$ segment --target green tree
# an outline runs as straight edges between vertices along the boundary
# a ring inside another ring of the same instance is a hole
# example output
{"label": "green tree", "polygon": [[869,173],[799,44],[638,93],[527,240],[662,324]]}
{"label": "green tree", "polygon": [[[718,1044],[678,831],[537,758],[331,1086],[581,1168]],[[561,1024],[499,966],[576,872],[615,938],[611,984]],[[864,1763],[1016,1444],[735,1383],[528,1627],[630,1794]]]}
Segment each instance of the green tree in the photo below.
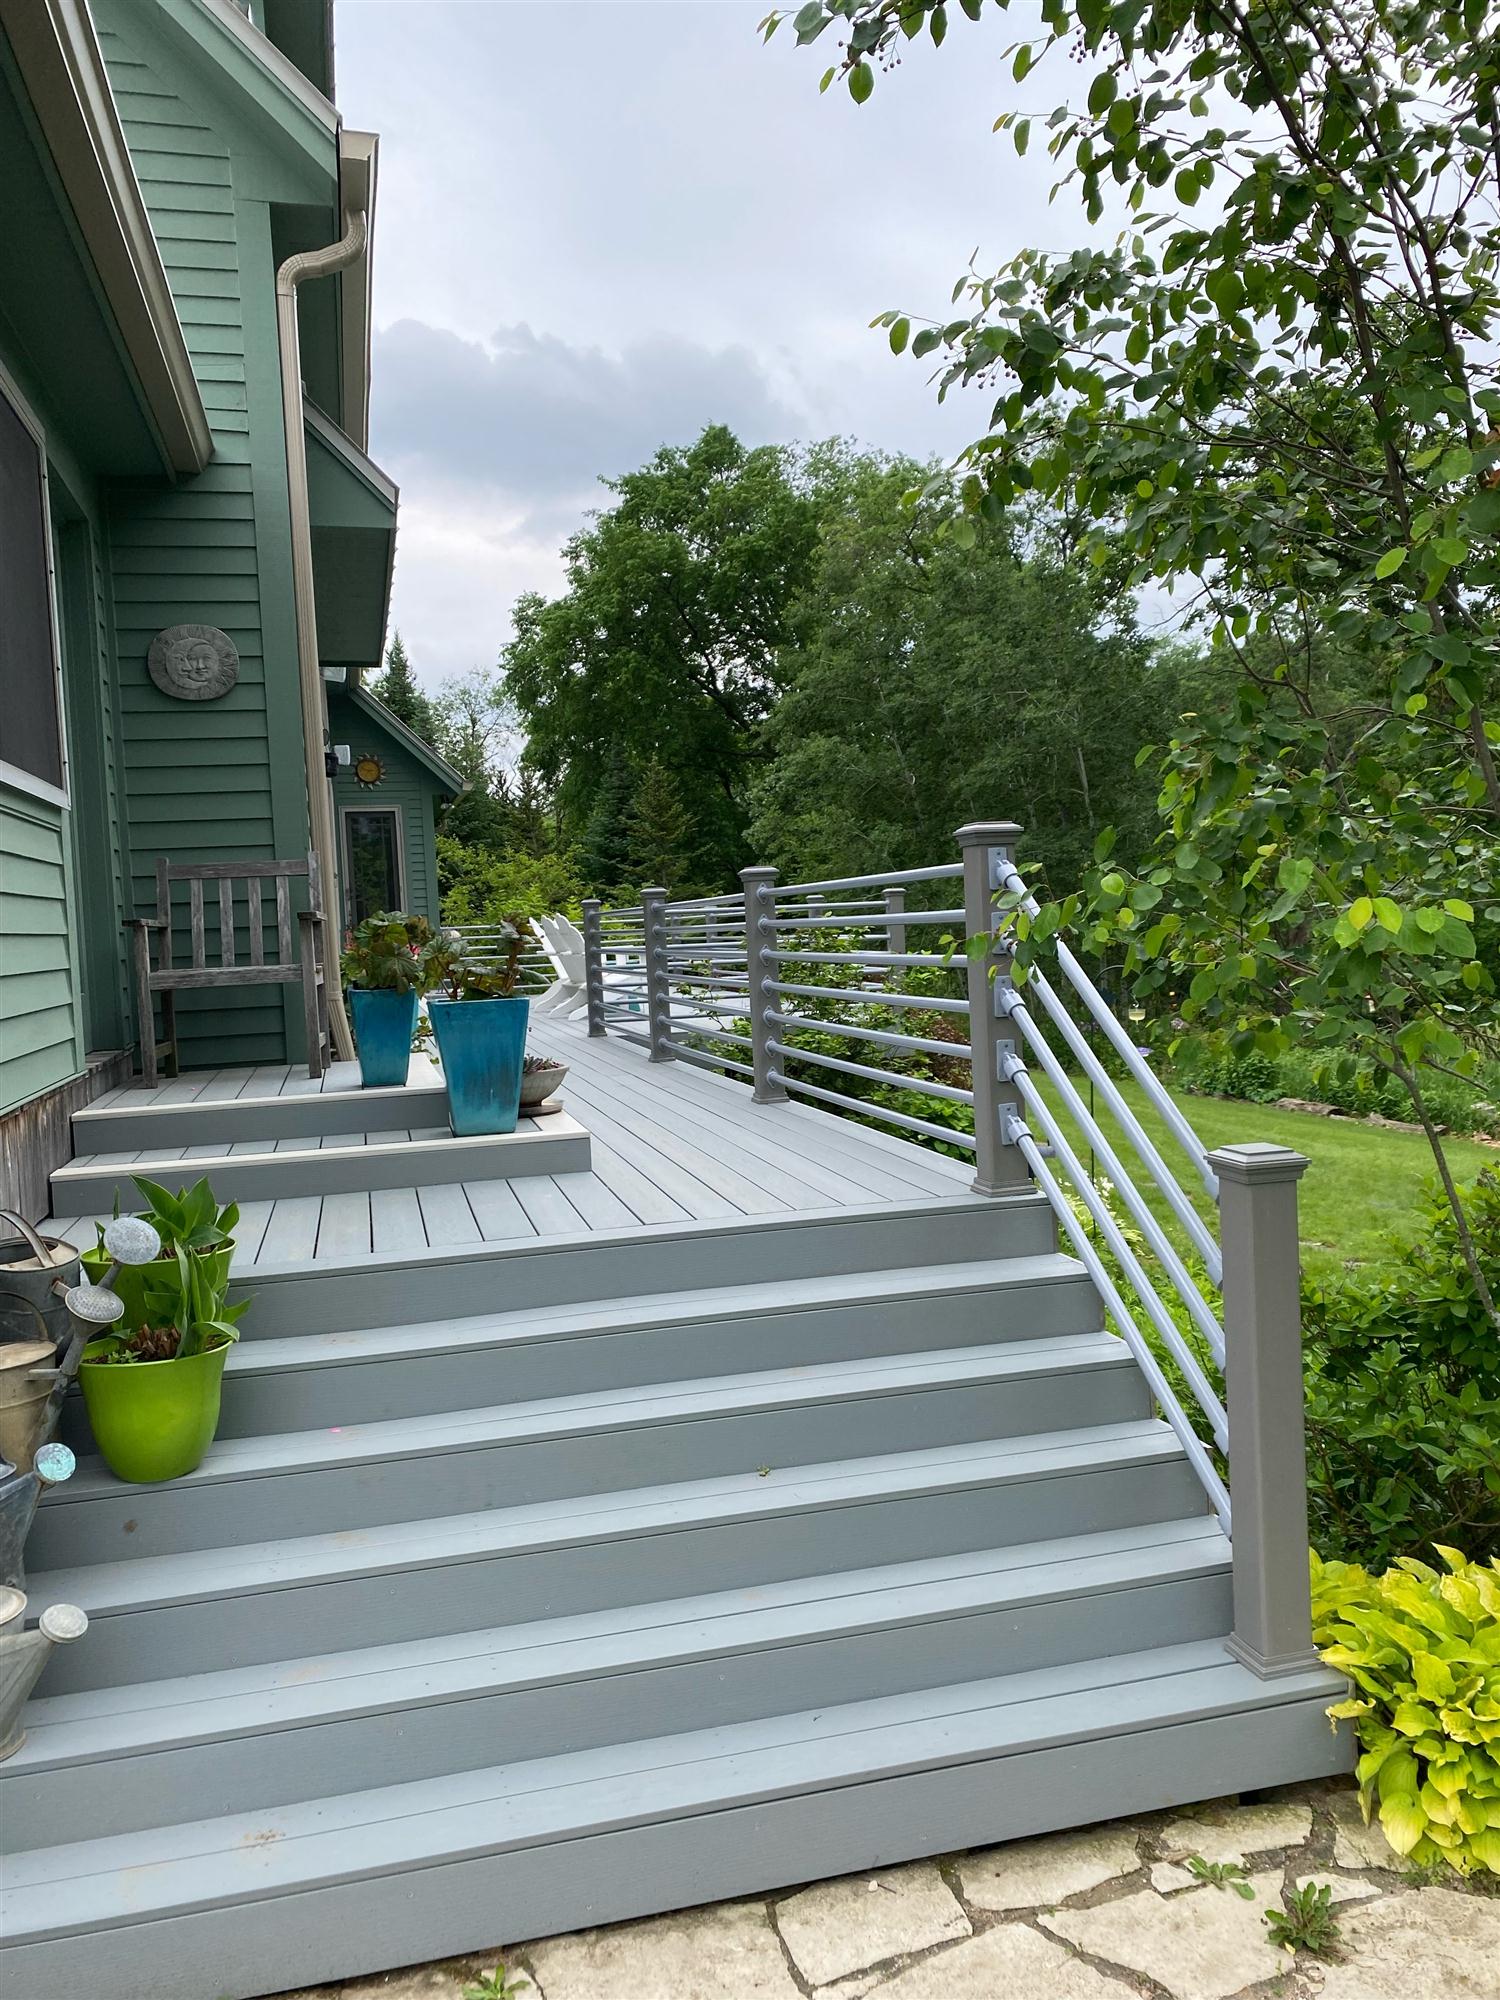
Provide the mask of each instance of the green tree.
{"label": "green tree", "polygon": [[434,704],[438,748],[466,781],[467,790],[444,809],[440,830],[460,844],[499,852],[510,843],[512,832],[508,778],[502,756],[514,732],[514,717],[495,673],[479,668],[444,681]]}
{"label": "green tree", "polygon": [[631,881],[632,865],[629,819],[635,782],[626,753],[617,749],[610,757],[597,790],[578,851],[578,868],[591,893],[613,899]]}
{"label": "green tree", "polygon": [[871,462],[858,472],[843,510],[826,524],[813,576],[791,611],[794,636],[780,663],[786,687],[765,729],[770,755],[751,786],[751,846],[794,879],[923,865],[950,851],[954,829],[969,818],[1014,815],[1027,828],[1024,856],[1060,886],[1074,883],[1105,823],[1123,827],[1130,852],[1143,852],[1154,831],[1154,783],[1135,766],[1139,746],[1169,732],[1180,710],[1185,662],[1140,637],[1128,601],[1112,603],[1102,573],[1029,529],[1019,510],[1002,527],[985,527],[970,550],[942,533],[942,504],[902,505],[930,469],[909,461]]}
{"label": "green tree", "polygon": [[437,747],[438,724],[433,705],[416,681],[400,632],[395,631],[386,654],[384,671],[372,690],[386,707],[431,747]]}
{"label": "green tree", "polygon": [[556,600],[524,596],[515,608],[515,635],[502,658],[505,685],[526,729],[529,756],[544,779],[557,786],[562,812],[572,825],[587,822],[618,750],[642,765],[654,754],[693,788],[687,800],[712,880],[723,882],[743,863],[744,786],[758,749],[758,730],[774,700],[787,603],[809,574],[826,495],[841,477],[842,456],[834,447],[800,453],[778,447],[747,448],[723,426],[712,426],[687,448],[664,447],[645,467],[608,483],[616,500],[566,546],[567,589]]}
{"label": "green tree", "polygon": [[[1175,741],[1162,770],[1160,848],[1143,872],[1105,863],[1089,885],[1093,938],[1123,945],[1141,982],[1187,981],[1183,1011],[1272,1049],[1295,1037],[1366,1052],[1404,1083],[1428,1132],[1471,1282],[1495,1327],[1500,1317],[1421,1088],[1434,1069],[1471,1076],[1494,1039],[1500,838],[1494,662],[1500,655],[1500,48],[1486,0],[1350,0],[1336,15],[1300,0],[1263,5],[1044,0],[1041,30],[1013,48],[1016,81],[1067,49],[1083,70],[1045,124],[1049,152],[1095,224],[1112,203],[1128,227],[1101,247],[1023,252],[997,273],[966,272],[947,315],[918,326],[900,309],[883,316],[890,347],[937,359],[941,386],[998,389],[984,434],[967,452],[958,540],[1032,491],[1057,505],[1101,559],[1123,546],[1134,580],[1191,580],[1216,650],[1245,671],[1240,691]],[[847,36],[834,67],[860,102],[903,35],[945,39],[949,16],[938,0],[812,0],[795,18],[799,41],[837,23]],[[1369,664],[1369,691],[1357,718],[1306,675],[1304,662],[1331,638]],[[998,118],[1024,154],[1037,121],[1021,107]]]}
{"label": "green tree", "polygon": [[676,779],[655,755],[647,763],[636,784],[626,818],[626,830],[631,874],[640,885],[664,887],[680,898],[684,893],[693,845],[693,824]]}

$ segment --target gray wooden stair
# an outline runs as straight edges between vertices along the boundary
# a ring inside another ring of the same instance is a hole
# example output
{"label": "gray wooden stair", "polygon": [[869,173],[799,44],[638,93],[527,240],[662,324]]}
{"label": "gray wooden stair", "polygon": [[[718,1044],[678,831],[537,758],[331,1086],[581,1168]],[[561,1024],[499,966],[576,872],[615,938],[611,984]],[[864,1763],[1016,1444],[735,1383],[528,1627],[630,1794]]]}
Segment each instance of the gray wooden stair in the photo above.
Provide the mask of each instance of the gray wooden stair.
{"label": "gray wooden stair", "polygon": [[1037,1199],[956,1196],[252,1269],[245,1332],[226,1369],[224,1429],[196,1474],[156,1488],[121,1485],[90,1458],[42,1503],[29,1550],[31,1612],[68,1600],[90,1615],[87,1639],[54,1655],[22,1749],[0,1769],[8,1861],[0,1982],[26,2000],[97,1990],[167,2000],[263,1994],[533,1935],[1337,1770],[1347,1759],[1322,1712],[1342,1684],[1321,1671],[1262,1682],[1230,1654],[1230,1552],[1190,1465]]}
{"label": "gray wooden stair", "polygon": [[71,1122],[75,1154],[123,1152],[151,1153],[181,1147],[321,1137],[334,1134],[395,1132],[447,1126],[448,1104],[445,1085],[435,1082],[364,1090],[357,1087],[222,1099],[210,1097],[179,1103],[157,1101],[158,1094],[126,1090],[104,1105],[90,1105],[74,1113]]}
{"label": "gray wooden stair", "polygon": [[[139,1205],[134,1179],[140,1176],[175,1187],[208,1175],[219,1200],[239,1202],[589,1171],[590,1145],[588,1131],[564,1111],[542,1119],[522,1122],[513,1133],[458,1138],[443,1126],[366,1133],[358,1130],[202,1144],[76,1156],[50,1176],[53,1214],[83,1215]],[[324,1104],[328,1099],[308,1098],[290,1103]]]}
{"label": "gray wooden stair", "polygon": [[12,1859],[4,1913],[6,1975],[25,2000],[62,2000],[97,1986],[106,1964],[113,1991],[179,2000],[335,1978],[392,1950],[414,1960],[742,1892],[749,1878],[760,1888],[1099,1817],[1101,1798],[1123,1813],[1171,1803],[1199,1787],[1221,1792],[1337,1768],[1338,1749],[1322,1712],[1334,1681],[1321,1671],[1261,1682],[1209,1639],[639,1739],[23,1852]]}

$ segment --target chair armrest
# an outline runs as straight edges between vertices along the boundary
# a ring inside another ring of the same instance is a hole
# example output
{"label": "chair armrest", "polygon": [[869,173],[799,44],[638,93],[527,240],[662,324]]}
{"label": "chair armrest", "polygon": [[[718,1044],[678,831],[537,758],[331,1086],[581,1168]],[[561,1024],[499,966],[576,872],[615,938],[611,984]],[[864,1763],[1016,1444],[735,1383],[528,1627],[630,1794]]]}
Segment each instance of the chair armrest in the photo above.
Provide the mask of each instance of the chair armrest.
{"label": "chair armrest", "polygon": [[127,929],[150,930],[165,930],[169,927],[168,920],[157,917],[134,917],[122,921],[122,927]]}

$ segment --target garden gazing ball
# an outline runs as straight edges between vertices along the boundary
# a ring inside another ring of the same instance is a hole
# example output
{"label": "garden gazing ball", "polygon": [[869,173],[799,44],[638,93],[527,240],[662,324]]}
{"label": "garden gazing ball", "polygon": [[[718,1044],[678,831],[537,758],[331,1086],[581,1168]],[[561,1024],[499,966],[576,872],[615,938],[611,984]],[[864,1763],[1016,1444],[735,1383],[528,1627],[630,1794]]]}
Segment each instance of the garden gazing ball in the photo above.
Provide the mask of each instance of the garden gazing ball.
{"label": "garden gazing ball", "polygon": [[153,1225],[141,1217],[122,1216],[116,1218],[104,1228],[103,1246],[111,1258],[124,1265],[141,1265],[155,1260],[161,1251],[161,1238]]}

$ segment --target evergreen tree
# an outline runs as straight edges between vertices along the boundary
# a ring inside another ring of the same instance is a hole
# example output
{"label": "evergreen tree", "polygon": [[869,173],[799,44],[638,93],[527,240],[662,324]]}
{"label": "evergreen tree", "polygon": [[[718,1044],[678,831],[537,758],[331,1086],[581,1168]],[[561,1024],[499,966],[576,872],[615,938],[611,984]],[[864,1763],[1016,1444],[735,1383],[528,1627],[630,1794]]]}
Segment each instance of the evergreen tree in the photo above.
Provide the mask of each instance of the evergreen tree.
{"label": "evergreen tree", "polygon": [[694,827],[673,774],[653,755],[640,778],[626,818],[626,827],[632,879],[646,886],[661,886],[680,894]]}
{"label": "evergreen tree", "polygon": [[429,746],[436,746],[438,723],[434,706],[416,681],[401,636],[398,630],[393,635],[386,656],[384,672],[372,690],[388,709]]}
{"label": "evergreen tree", "polygon": [[578,869],[592,893],[606,896],[624,887],[631,879],[632,861],[629,820],[635,784],[629,763],[623,751],[615,750],[599,785],[578,853]]}

